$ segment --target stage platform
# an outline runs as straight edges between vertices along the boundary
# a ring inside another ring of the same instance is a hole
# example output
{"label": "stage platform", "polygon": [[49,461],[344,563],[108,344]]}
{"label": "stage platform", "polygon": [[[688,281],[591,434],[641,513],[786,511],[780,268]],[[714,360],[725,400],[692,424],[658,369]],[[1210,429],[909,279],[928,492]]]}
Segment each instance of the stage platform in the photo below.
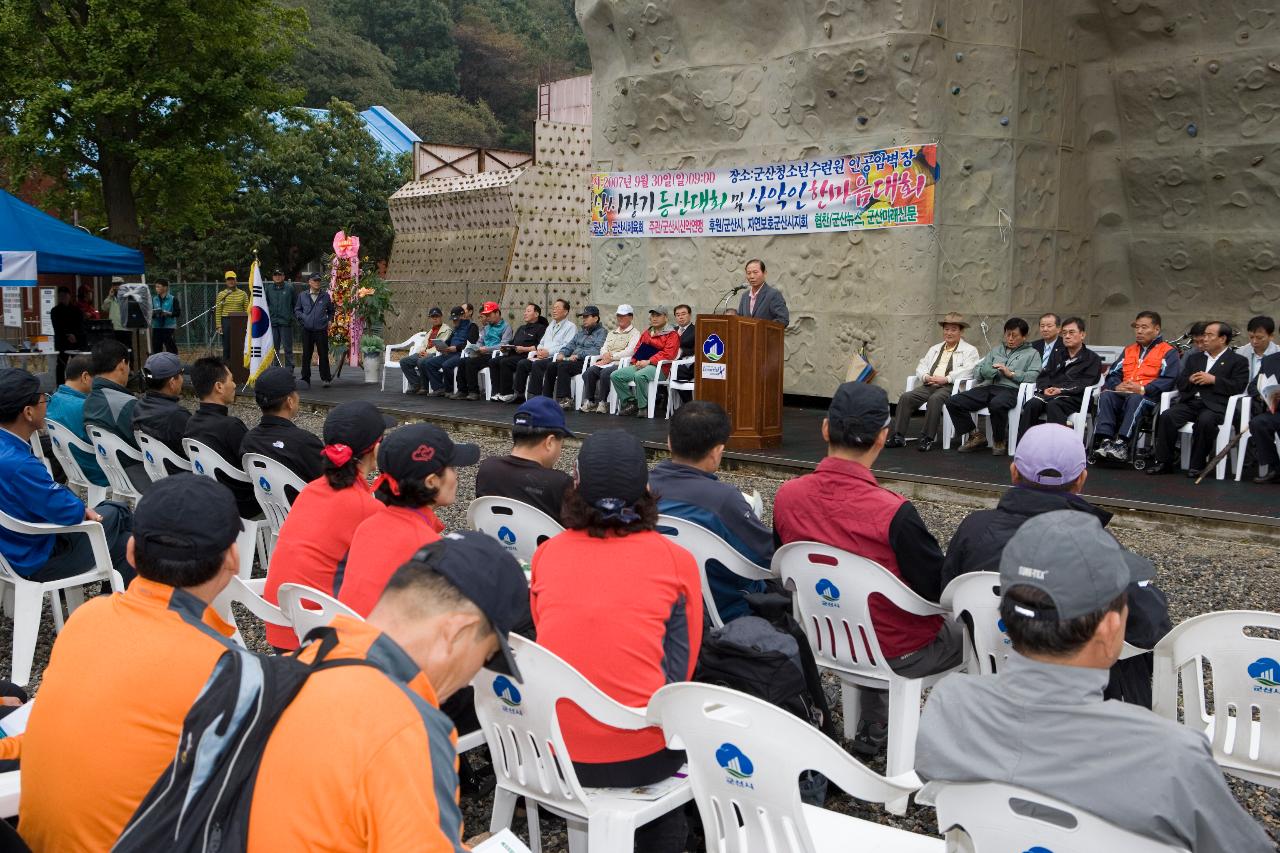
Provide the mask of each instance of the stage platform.
{"label": "stage platform", "polygon": [[[1198,486],[1182,475],[1151,477],[1132,469],[1091,468],[1084,496],[1094,503],[1120,513],[1139,513],[1149,520],[1177,524],[1179,519],[1252,527],[1267,535],[1280,533],[1280,487],[1208,478]],[[873,469],[878,478],[916,495],[945,500],[948,492],[996,496],[1008,487],[1010,456],[994,457],[987,452],[968,454],[935,451],[919,454],[910,443],[906,448],[884,451]],[[346,367],[343,376],[325,389],[317,379],[301,396],[305,405],[321,409],[349,400],[366,399],[394,416],[508,431],[515,406],[496,402],[469,402],[399,394],[399,377],[393,374],[384,393],[377,384],[364,384],[362,372]],[[776,449],[726,452],[726,466],[786,476],[811,470],[826,454],[820,431],[824,410],[790,407],[784,409],[783,445]],[[651,449],[665,450],[666,419],[622,418],[607,415],[566,412],[568,426],[579,438],[602,429],[626,427]]]}

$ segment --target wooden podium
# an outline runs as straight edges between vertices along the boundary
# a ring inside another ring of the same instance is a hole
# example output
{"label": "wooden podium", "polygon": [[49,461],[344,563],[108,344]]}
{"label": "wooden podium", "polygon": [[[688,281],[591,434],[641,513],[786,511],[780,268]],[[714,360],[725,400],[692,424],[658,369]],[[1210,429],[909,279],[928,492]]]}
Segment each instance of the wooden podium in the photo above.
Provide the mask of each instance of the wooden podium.
{"label": "wooden podium", "polygon": [[228,322],[228,335],[230,343],[230,362],[228,366],[237,385],[242,386],[247,383],[249,372],[244,363],[245,345],[245,337],[247,329],[248,317],[247,312],[231,312],[226,315]]}
{"label": "wooden podium", "polygon": [[729,449],[761,449],[781,446],[782,437],[783,366],[785,326],[772,321],[734,315],[703,315],[696,318],[694,381],[696,399],[716,402],[730,414],[734,428],[728,443]]}

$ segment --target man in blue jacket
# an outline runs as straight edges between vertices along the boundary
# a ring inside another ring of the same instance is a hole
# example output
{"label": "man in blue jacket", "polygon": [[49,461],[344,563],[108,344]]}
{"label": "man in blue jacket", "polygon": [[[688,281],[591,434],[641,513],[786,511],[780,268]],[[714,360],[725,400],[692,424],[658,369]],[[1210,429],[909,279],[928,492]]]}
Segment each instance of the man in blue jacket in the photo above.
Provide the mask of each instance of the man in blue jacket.
{"label": "man in blue jacket", "polygon": [[[87,355],[76,355],[67,362],[65,383],[57,387],[48,404],[46,418],[65,427],[81,440],[90,444],[84,422],[84,403],[92,388],[92,358]],[[108,486],[109,482],[98,462],[95,454],[72,448],[72,454],[89,482],[101,486]]]}
{"label": "man in blue jacket", "polygon": [[435,397],[445,396],[453,392],[453,370],[461,364],[464,352],[479,339],[479,329],[473,321],[474,307],[470,302],[452,309],[450,317],[454,330],[446,342],[437,345],[438,354],[419,362],[418,368],[422,386],[417,393]]}
{"label": "man in blue jacket", "polygon": [[329,360],[328,329],[335,312],[335,306],[329,294],[322,289],[320,275],[312,274],[308,281],[308,290],[298,296],[294,313],[302,328],[303,344],[301,379],[310,388],[312,352],[316,350],[319,360],[319,373],[324,387],[328,387],[332,379]]}
{"label": "man in blue jacket", "polygon": [[[672,459],[660,463],[650,472],[649,487],[659,500],[659,512],[695,523],[718,535],[745,558],[765,568],[769,567],[775,548],[774,532],[757,518],[741,492],[733,486],[719,480],[715,475],[731,432],[731,422],[727,413],[717,403],[695,400],[681,406],[670,419],[668,444]],[[706,575],[723,623],[750,613],[744,594],[764,591],[764,583],[743,578],[716,562],[709,565]]]}
{"label": "man in blue jacket", "polygon": [[[15,368],[0,368],[0,511],[20,521],[69,525],[91,520],[102,523],[113,564],[127,582],[134,576],[125,556],[133,518],[125,505],[106,501],[91,510],[67,487],[57,484],[31,450],[30,437],[44,426],[49,395],[41,393],[39,380],[27,371]],[[29,580],[45,582],[73,576],[93,568],[92,550],[87,534],[28,535],[0,529],[0,551],[16,573]]]}

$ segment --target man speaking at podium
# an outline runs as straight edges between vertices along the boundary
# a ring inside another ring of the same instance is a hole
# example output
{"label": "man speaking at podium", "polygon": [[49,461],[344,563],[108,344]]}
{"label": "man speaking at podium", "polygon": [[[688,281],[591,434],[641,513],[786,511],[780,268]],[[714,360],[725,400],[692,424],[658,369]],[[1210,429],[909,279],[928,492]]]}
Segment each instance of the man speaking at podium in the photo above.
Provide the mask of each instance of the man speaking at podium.
{"label": "man speaking at podium", "polygon": [[786,326],[789,322],[789,313],[785,299],[781,293],[766,282],[766,267],[763,261],[758,259],[750,259],[745,266],[745,275],[749,289],[739,298],[738,315],[774,321]]}

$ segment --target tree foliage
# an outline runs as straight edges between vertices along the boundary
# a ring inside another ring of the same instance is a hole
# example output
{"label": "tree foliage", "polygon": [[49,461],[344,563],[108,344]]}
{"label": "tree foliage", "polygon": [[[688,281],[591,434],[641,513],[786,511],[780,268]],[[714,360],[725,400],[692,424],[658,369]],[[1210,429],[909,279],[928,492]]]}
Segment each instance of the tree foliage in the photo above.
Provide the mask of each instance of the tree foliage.
{"label": "tree foliage", "polygon": [[504,134],[503,126],[485,102],[475,103],[451,94],[411,92],[402,94],[402,99],[395,108],[395,115],[423,139],[457,145],[483,147],[493,147],[498,145]]}
{"label": "tree foliage", "polygon": [[138,246],[142,237],[142,213],[161,209],[195,227],[211,225],[218,213],[200,200],[219,196],[233,181],[226,152],[245,138],[246,115],[279,108],[288,98],[278,76],[305,24],[304,15],[260,0],[45,0],[0,4],[0,113],[12,133],[0,136],[6,157],[20,169],[36,165],[47,174],[68,175],[87,170],[99,175],[112,240]]}

